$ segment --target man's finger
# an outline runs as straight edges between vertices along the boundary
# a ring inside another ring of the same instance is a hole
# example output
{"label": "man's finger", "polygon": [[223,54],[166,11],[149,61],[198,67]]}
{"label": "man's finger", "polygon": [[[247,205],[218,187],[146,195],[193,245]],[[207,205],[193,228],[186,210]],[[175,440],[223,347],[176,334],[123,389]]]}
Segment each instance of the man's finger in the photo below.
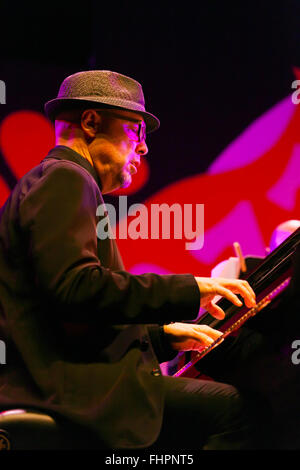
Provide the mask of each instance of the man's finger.
{"label": "man's finger", "polygon": [[214,339],[216,339],[223,334],[222,332],[211,327],[207,325],[203,325],[199,324],[200,325],[194,325],[193,328],[199,331],[204,333]]}
{"label": "man's finger", "polygon": [[224,319],[225,315],[225,312],[217,305],[212,302],[211,302],[207,304],[205,308],[213,317],[220,320]]}
{"label": "man's finger", "polygon": [[243,284],[244,288],[247,289],[248,293],[249,293],[250,297],[252,300],[252,305],[249,306],[252,307],[256,305],[256,295],[254,291],[250,285],[247,281],[244,281]]}
{"label": "man's finger", "polygon": [[256,297],[256,295],[253,289],[250,284],[246,281],[243,281],[245,286],[246,286],[250,293],[255,299]]}
{"label": "man's finger", "polygon": [[243,304],[239,298],[230,290],[222,286],[218,286],[218,294],[219,294],[226,298],[235,305],[239,307],[241,307]]}
{"label": "man's finger", "polygon": [[197,332],[196,330],[194,334],[193,333],[193,338],[200,342],[200,343],[205,346],[209,346],[216,340],[214,339],[202,332]]}
{"label": "man's finger", "polygon": [[240,280],[234,284],[231,285],[233,286],[227,286],[235,293],[239,293],[244,299],[245,303],[248,307],[252,307],[256,305],[256,296],[253,290],[247,281],[242,281]]}
{"label": "man's finger", "polygon": [[[217,331],[218,335],[217,336],[213,338],[209,336],[208,336],[202,332],[199,332],[198,337],[200,340],[200,342],[199,347],[195,348],[200,351],[207,347],[208,347],[214,344],[219,337],[224,333],[218,332]],[[212,347],[214,348],[224,340],[222,339],[214,346]]]}

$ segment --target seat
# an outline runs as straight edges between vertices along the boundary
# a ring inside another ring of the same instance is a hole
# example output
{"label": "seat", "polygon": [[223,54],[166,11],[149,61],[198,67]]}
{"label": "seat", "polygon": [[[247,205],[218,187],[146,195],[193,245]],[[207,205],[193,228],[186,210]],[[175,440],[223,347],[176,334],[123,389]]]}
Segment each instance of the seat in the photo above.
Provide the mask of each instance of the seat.
{"label": "seat", "polygon": [[33,409],[2,409],[0,412],[0,450],[73,450],[78,449],[82,450],[103,449],[103,445],[100,441],[90,430],[83,426],[72,423],[63,418],[49,414],[44,411]]}

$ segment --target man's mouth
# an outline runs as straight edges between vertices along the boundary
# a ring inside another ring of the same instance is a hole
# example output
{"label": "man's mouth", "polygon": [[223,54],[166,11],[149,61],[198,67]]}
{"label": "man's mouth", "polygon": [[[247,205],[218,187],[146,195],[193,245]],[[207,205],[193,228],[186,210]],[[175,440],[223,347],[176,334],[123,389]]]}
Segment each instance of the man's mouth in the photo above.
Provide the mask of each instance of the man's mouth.
{"label": "man's mouth", "polygon": [[138,173],[137,172],[137,169],[135,165],[132,163],[130,163],[129,166],[131,175],[134,174]]}

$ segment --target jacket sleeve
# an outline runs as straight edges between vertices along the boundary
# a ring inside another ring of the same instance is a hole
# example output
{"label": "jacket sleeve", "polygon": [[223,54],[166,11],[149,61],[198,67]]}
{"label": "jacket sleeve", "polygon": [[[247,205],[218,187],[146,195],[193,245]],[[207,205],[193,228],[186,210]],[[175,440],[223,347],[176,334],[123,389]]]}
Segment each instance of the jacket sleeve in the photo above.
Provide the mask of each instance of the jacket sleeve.
{"label": "jacket sleeve", "polygon": [[51,165],[25,195],[20,204],[19,213],[21,230],[27,243],[26,247],[35,278],[35,289],[64,315],[66,320],[76,321],[82,319],[83,311],[85,320],[100,320],[112,324],[145,323],[164,323],[168,321],[177,321],[190,320],[197,317],[200,303],[200,294],[196,281],[191,274],[162,276],[154,274],[133,275],[125,271],[113,271],[101,265],[97,252],[96,211],[99,198],[99,189],[93,179],[85,170],[77,169],[68,162],[61,162]]}
{"label": "jacket sleeve", "polygon": [[164,332],[163,326],[155,325],[148,325],[148,332],[156,355],[159,363],[161,363],[172,360],[178,355],[179,351],[173,349],[170,344],[168,339]]}

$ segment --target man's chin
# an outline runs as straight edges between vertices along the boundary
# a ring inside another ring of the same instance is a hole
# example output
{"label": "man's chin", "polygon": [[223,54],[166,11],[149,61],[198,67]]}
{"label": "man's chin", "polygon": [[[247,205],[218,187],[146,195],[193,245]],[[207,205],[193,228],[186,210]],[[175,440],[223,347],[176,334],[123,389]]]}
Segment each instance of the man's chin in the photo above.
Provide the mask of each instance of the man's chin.
{"label": "man's chin", "polygon": [[128,188],[130,185],[132,181],[132,179],[131,175],[127,174],[125,176],[124,174],[121,182],[121,186],[119,186],[123,189]]}

